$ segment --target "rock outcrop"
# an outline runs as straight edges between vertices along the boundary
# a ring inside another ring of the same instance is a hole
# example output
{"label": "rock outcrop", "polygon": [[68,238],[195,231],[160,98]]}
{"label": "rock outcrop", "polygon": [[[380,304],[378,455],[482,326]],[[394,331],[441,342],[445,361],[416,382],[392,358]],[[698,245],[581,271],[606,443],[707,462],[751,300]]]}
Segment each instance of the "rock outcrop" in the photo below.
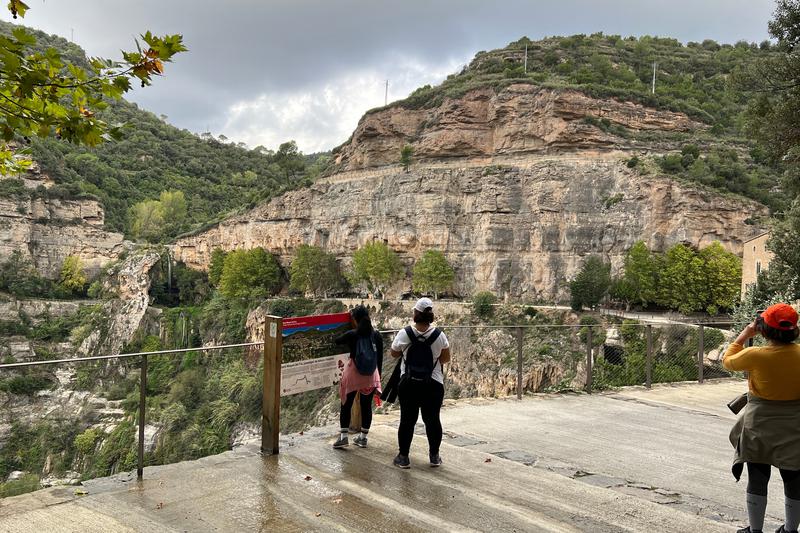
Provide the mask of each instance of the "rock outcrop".
{"label": "rock outcrop", "polygon": [[[92,276],[104,266],[117,258],[131,244],[124,242],[122,234],[104,231],[104,212],[98,201],[85,199],[75,200],[41,197],[34,195],[30,198],[0,198],[0,260],[6,259],[15,251],[19,251],[30,260],[42,275],[49,278],[57,278],[65,258],[71,255],[80,257],[87,273]],[[45,174],[31,173],[23,177],[23,183],[30,189],[41,187],[46,189],[51,182]]]}
{"label": "rock outcrop", "polygon": [[579,269],[585,255],[600,254],[619,269],[626,252],[640,238],[656,251],[680,241],[703,247],[718,239],[729,250],[740,254],[742,241],[754,231],[744,220],[768,212],[761,204],[699,190],[664,177],[640,174],[625,167],[621,154],[584,153],[531,157],[507,166],[418,166],[408,173],[396,168],[336,174],[307,188],[286,194],[243,215],[229,219],[205,232],[180,239],[173,248],[174,257],[193,267],[206,269],[213,248],[229,250],[262,246],[288,264],[300,243],[323,246],[347,263],[355,249],[375,239],[387,242],[409,266],[427,249],[442,249],[455,269],[461,295],[484,289],[519,298],[551,300],[566,297],[566,282]]}
{"label": "rock outcrop", "polygon": [[474,158],[548,153],[589,149],[629,148],[634,146],[631,142],[596,126],[598,120],[630,130],[687,131],[704,127],[683,114],[652,109],[632,102],[593,99],[577,91],[547,89],[528,84],[515,84],[498,92],[491,88],[476,89],[457,99],[447,99],[434,109],[407,109],[395,106],[369,113],[361,119],[351,139],[340,148],[335,161],[340,170],[352,170],[398,163],[400,149],[407,143],[414,147],[414,159],[422,162],[463,157]]}
{"label": "rock outcrop", "polygon": [[116,294],[116,298],[104,302],[101,312],[103,327],[93,329],[78,348],[78,353],[84,356],[99,354],[119,354],[125,344],[129,342],[139,328],[147,312],[150,300],[148,292],[151,284],[150,270],[161,258],[155,251],[143,250],[132,254],[122,262],[115,266],[103,282],[105,291]]}

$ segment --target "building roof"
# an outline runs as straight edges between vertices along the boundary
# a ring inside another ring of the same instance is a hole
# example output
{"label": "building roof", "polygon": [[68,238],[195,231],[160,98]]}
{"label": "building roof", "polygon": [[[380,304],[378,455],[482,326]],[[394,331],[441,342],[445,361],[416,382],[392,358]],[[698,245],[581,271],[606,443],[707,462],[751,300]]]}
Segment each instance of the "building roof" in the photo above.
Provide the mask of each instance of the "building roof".
{"label": "building roof", "polygon": [[770,233],[769,231],[764,231],[750,238],[743,241],[743,244],[747,244],[746,243],[759,238]]}

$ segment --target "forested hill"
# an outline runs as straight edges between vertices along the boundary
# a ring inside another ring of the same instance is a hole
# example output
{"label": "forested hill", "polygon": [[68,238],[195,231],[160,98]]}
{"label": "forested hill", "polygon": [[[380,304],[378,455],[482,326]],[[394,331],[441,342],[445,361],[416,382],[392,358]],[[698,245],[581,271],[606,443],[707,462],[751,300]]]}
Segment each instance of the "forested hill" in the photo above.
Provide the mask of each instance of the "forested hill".
{"label": "forested hill", "polygon": [[[165,120],[126,101],[118,101],[100,114],[109,123],[124,122],[129,125],[121,141],[106,143],[95,148],[80,147],[53,139],[32,139],[31,146],[34,160],[58,183],[51,190],[32,193],[63,197],[93,196],[100,199],[106,211],[106,228],[153,241],[169,240],[180,233],[204,226],[235,210],[251,207],[261,201],[286,190],[310,182],[327,160],[325,153],[304,157],[290,141],[275,151],[259,147],[250,149],[207,134],[199,136],[171,125]],[[181,191],[185,199],[185,216],[178,220],[170,220],[158,231],[153,228],[135,228],[134,205],[152,201],[143,207],[151,208],[164,191]],[[69,61],[85,63],[86,57],[82,49],[62,38],[31,30],[37,38],[36,49],[57,48]],[[12,183],[5,183],[0,190],[20,195],[20,188]],[[0,21],[0,33],[9,33],[14,25]]]}
{"label": "forested hill", "polygon": [[[413,109],[435,109],[447,99],[457,99],[474,89],[490,87],[499,92],[509,86],[524,83],[547,88],[576,90],[595,98],[637,102],[653,108],[685,113],[709,127],[683,133],[654,131],[638,132],[616,127],[610,121],[587,118],[585,122],[633,141],[660,142],[666,151],[676,151],[663,157],[653,156],[646,161],[633,158],[630,163],[644,172],[662,172],[682,181],[696,183],[715,190],[743,195],[768,205],[774,213],[784,210],[787,204],[783,190],[781,161],[770,160],[766,151],[751,139],[747,124],[759,115],[758,104],[765,96],[750,89],[755,65],[767,61],[781,52],[772,42],[723,44],[710,40],[683,44],[676,39],[650,36],[626,37],[597,33],[564,37],[549,37],[536,42],[524,37],[501,49],[477,53],[472,61],[459,72],[448,76],[440,85],[420,87],[405,99],[389,105]],[[656,79],[654,94],[652,90],[654,62]],[[379,112],[386,108],[375,108],[367,114]]]}
{"label": "forested hill", "polygon": [[[477,53],[474,59],[458,73],[451,75],[439,86],[423,86],[399,103],[410,108],[434,107],[447,97],[459,97],[473,88],[489,86],[501,87],[520,82],[534,83],[541,86],[576,88],[592,96],[609,97],[639,102],[649,106],[683,112],[696,119],[731,132],[741,125],[738,121],[751,95],[731,81],[754,61],[762,60],[775,52],[775,48],[768,40],[759,44],[740,41],[733,45],[708,40],[683,44],[676,39],[646,36],[626,37],[598,33],[590,35],[575,35],[567,37],[551,37],[536,41],[524,37],[501,49]],[[656,91],[652,94],[653,62],[656,62]],[[527,46],[527,73],[525,69],[525,52]]]}

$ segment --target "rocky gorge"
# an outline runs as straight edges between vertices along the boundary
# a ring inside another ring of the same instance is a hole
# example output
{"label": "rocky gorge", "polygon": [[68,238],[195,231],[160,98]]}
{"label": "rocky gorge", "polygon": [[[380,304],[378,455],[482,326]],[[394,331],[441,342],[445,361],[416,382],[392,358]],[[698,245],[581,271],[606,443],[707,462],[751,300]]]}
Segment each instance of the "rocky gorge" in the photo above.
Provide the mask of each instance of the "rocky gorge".
{"label": "rocky gorge", "polygon": [[[23,177],[26,192],[0,198],[0,260],[18,252],[43,276],[56,280],[67,256],[79,256],[89,277],[97,275],[98,299],[50,302],[0,297],[0,320],[21,330],[0,339],[2,362],[18,362],[61,356],[107,354],[175,346],[175,320],[182,320],[181,341],[188,347],[260,339],[263,313],[276,311],[272,301],[257,309],[211,297],[198,304],[155,304],[153,272],[167,265],[167,292],[172,291],[173,262],[206,271],[213,251],[263,247],[288,268],[300,244],[319,245],[348,267],[356,248],[380,240],[397,252],[408,270],[427,249],[440,249],[455,269],[457,296],[490,289],[510,302],[494,318],[501,323],[541,327],[523,341],[523,388],[529,392],[580,388],[585,381],[585,353],[578,316],[565,312],[527,314],[511,304],[565,300],[568,282],[588,255],[599,254],[618,271],[628,249],[640,239],[656,252],[682,241],[699,248],[717,241],[736,254],[769,210],[757,202],[672,179],[652,165],[630,166],[630,159],[660,156],[677,150],[685,138],[708,128],[684,114],[610,98],[598,99],[576,91],[516,83],[502,87],[481,87],[429,107],[390,106],[365,114],[349,141],[339,148],[328,172],[309,186],[286,193],[202,231],[182,237],[166,249],[134,244],[103,228],[104,213],[99,201],[87,197],[64,199],[46,193],[54,180],[37,170]],[[27,464],[27,474],[15,466],[0,484],[28,475],[37,483],[74,483],[83,475],[114,472],[132,467],[137,380],[135,364],[74,365],[38,375],[35,390],[0,390],[0,466]],[[219,453],[252,432],[259,410],[258,352],[231,351],[214,357],[194,351],[181,358],[153,358],[148,393],[148,461],[159,463]],[[450,333],[456,356],[448,374],[451,396],[502,396],[516,392],[515,337],[512,330],[486,327],[465,305],[455,304],[439,317],[444,323],[474,326]],[[294,401],[288,430],[323,422],[335,411],[329,390]],[[383,328],[398,328],[408,319],[408,308],[381,304],[373,309]],[[346,309],[341,302],[305,302],[298,314]],[[403,146],[413,147],[413,162],[407,170],[397,163]],[[60,327],[44,341],[36,328],[53,323]],[[406,279],[390,290],[395,296],[411,288]],[[283,304],[283,313],[300,310]]]}

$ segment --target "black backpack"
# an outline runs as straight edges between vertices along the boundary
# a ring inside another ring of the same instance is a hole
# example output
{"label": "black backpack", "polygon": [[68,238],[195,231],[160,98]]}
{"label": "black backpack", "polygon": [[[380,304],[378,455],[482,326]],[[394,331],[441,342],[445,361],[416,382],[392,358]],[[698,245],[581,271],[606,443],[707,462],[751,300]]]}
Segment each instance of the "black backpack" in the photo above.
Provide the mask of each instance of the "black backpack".
{"label": "black backpack", "polygon": [[362,375],[372,375],[377,367],[378,355],[376,346],[373,338],[373,334],[366,336],[360,336],[357,338],[354,362],[357,370]]}
{"label": "black backpack", "polygon": [[411,342],[405,356],[405,375],[410,379],[414,381],[429,381],[436,364],[433,360],[433,356],[431,346],[437,340],[442,332],[437,328],[426,338],[423,336],[417,336],[411,326],[406,326],[405,331]]}

